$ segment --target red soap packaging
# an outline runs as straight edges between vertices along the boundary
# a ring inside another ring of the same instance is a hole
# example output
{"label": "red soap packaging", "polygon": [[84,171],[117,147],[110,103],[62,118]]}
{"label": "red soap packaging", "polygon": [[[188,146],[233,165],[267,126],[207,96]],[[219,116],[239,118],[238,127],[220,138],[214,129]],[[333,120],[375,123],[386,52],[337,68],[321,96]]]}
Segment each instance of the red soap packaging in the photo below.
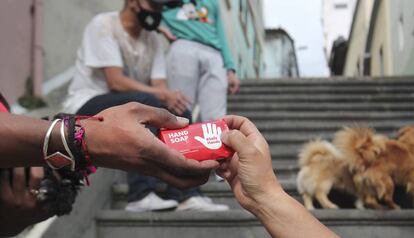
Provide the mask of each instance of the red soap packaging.
{"label": "red soap packaging", "polygon": [[194,124],[182,129],[176,130],[162,130],[160,133],[160,139],[171,148],[176,150],[182,154],[187,158],[199,161],[210,160],[217,160],[231,157],[235,152],[221,142],[221,134],[230,130],[224,120],[218,120],[218,121]]}

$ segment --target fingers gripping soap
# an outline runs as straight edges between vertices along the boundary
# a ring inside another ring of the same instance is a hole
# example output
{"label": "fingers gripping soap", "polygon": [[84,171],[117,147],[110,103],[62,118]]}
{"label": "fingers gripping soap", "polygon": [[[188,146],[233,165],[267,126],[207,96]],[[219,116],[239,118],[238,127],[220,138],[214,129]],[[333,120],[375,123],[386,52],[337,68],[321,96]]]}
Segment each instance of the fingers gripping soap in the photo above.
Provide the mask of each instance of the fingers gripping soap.
{"label": "fingers gripping soap", "polygon": [[167,145],[183,154],[186,158],[200,161],[207,160],[216,160],[231,157],[234,153],[231,149],[224,145],[221,140],[221,134],[230,130],[224,120],[218,120],[218,121],[196,124],[191,125],[188,127],[178,130],[163,130],[160,134],[160,139]]}

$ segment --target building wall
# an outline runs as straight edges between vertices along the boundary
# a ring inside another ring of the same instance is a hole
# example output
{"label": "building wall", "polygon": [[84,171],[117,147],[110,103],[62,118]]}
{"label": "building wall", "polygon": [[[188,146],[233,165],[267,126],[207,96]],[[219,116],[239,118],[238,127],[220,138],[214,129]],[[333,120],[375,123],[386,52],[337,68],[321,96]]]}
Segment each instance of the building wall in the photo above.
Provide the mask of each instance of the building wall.
{"label": "building wall", "polygon": [[0,11],[0,28],[2,32],[0,39],[0,50],[1,54],[0,61],[0,91],[10,103],[14,103],[19,96],[23,95],[26,81],[31,75],[31,62],[32,40],[32,17],[31,12],[32,0],[2,0]]}
{"label": "building wall", "polygon": [[390,35],[394,37],[391,38],[391,49],[393,53],[392,57],[393,65],[393,70],[396,74],[403,75],[414,75],[414,34],[413,36],[414,28],[414,1],[410,0],[388,0],[390,15]]}
{"label": "building wall", "polygon": [[297,60],[295,51],[295,47],[294,42],[291,38],[285,31],[279,30],[266,30],[266,37],[264,57],[265,67],[263,79],[268,79],[283,78],[292,77],[299,77]]}
{"label": "building wall", "polygon": [[[353,27],[353,33],[350,40],[344,75],[349,76],[362,75],[364,71],[364,56],[370,56],[369,67],[370,67],[369,74],[372,76],[413,75],[414,75],[414,16],[413,12],[414,6],[414,1],[410,0],[370,0],[372,3],[365,0],[360,0],[358,12]],[[370,27],[374,27],[371,30],[372,34],[370,38],[372,42],[368,42],[368,35],[370,31]],[[378,6],[377,10],[373,8],[375,2]],[[358,69],[358,62],[360,62],[360,69],[358,73]],[[372,20],[373,12],[376,17]],[[366,49],[368,44],[370,48]]]}
{"label": "building wall", "polygon": [[[60,0],[45,0],[45,26],[44,49],[44,61],[45,81],[61,73],[74,64],[77,50],[80,44],[84,28],[94,15],[107,11],[112,11],[121,9],[123,2],[122,0],[115,1],[109,0],[74,0],[70,1]],[[238,73],[241,78],[256,78],[261,76],[263,71],[263,64],[260,63],[257,72],[254,67],[255,41],[262,50],[264,43],[264,26],[262,12],[262,0],[219,0],[221,6],[224,22],[228,36],[231,49],[233,53]],[[244,4],[242,12],[246,13],[246,23],[245,27],[242,26],[240,18],[240,4]],[[260,62],[262,61],[260,56],[258,60]],[[243,29],[247,29],[245,34]]]}
{"label": "building wall", "polygon": [[378,14],[376,19],[372,19],[375,23],[372,40],[371,51],[371,69],[370,76],[390,76],[394,74],[393,67],[393,62],[392,58],[393,54],[391,45],[390,24],[390,9],[389,0],[382,0],[378,10]]}
{"label": "building wall", "polygon": [[344,75],[352,77],[353,76],[358,76],[363,75],[363,65],[367,38],[370,25],[370,20],[372,13],[372,9],[374,0],[360,0],[358,4],[358,9],[356,10],[354,20],[352,32],[349,39],[349,43],[348,51],[345,64]]}
{"label": "building wall", "polygon": [[240,78],[244,79],[248,78],[253,79],[262,77],[264,68],[263,58],[264,46],[264,27],[262,7],[262,0],[221,0],[220,4],[230,47],[236,64],[236,69]]}
{"label": "building wall", "polygon": [[75,63],[77,49],[80,45],[84,29],[86,25],[92,18],[95,15],[102,12],[120,10],[123,4],[123,0],[69,0],[44,0],[45,13],[44,20],[45,27],[44,28],[44,77],[45,81],[66,70]]}
{"label": "building wall", "polygon": [[342,36],[347,40],[349,35],[349,30],[351,26],[354,11],[357,0],[323,0],[322,5],[322,22],[324,33],[324,38],[325,42],[324,46],[327,59],[329,59],[333,43],[337,38]]}

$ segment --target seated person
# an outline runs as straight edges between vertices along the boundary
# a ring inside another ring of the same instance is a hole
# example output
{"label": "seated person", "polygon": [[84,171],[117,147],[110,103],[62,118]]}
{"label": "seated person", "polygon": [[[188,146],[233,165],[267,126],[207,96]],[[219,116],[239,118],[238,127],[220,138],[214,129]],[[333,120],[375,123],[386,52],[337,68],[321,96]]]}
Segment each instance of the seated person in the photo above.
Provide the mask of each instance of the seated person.
{"label": "seated person", "polygon": [[[165,107],[177,115],[190,118],[191,116],[187,109],[188,99],[179,92],[167,90],[166,73],[163,48],[156,32],[152,31],[158,28],[161,18],[162,3],[169,2],[164,0],[125,0],[125,5],[121,12],[113,12],[98,14],[87,26],[84,33],[82,45],[78,52],[76,64],[76,73],[69,88],[68,97],[64,103],[65,112],[83,115],[94,115],[105,109],[130,102],[137,102],[155,107]],[[187,210],[220,211],[229,209],[226,205],[215,204],[201,195],[197,188],[184,191],[169,187],[165,196],[166,200],[159,197],[154,191],[158,180],[136,174],[128,174],[129,189],[129,203],[126,209],[130,211],[142,212],[152,210],[160,210],[177,208],[177,210]]]}

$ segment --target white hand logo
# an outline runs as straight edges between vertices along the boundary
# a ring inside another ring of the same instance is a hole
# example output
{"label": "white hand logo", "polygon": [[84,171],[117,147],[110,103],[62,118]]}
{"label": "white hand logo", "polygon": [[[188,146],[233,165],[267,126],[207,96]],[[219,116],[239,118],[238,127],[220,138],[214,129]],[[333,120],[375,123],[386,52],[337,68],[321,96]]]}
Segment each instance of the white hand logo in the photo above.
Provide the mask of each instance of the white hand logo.
{"label": "white hand logo", "polygon": [[204,138],[197,136],[194,139],[198,141],[203,144],[206,148],[213,150],[216,150],[222,147],[221,137],[222,131],[222,129],[215,124],[207,123],[207,125],[204,124],[202,125],[203,135]]}

